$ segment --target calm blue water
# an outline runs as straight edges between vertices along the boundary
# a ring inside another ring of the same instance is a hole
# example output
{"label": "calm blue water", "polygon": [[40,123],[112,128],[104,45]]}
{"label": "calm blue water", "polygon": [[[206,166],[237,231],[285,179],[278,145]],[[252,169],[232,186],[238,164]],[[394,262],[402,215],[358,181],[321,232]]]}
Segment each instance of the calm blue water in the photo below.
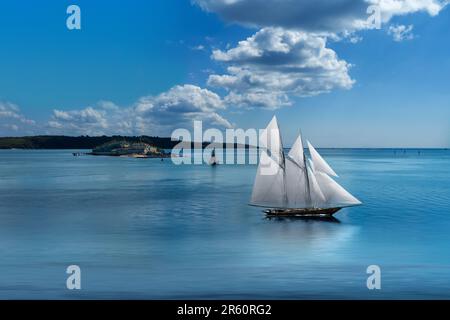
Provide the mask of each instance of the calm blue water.
{"label": "calm blue water", "polygon": [[[0,153],[0,298],[336,298],[450,298],[450,150],[399,151],[387,150],[322,150],[323,155],[341,177],[337,180],[363,202],[364,206],[341,210],[336,216],[338,222],[294,220],[265,220],[259,208],[247,206],[256,169],[253,165],[176,166],[169,160],[81,156],[73,157],[70,151],[44,151],[4,150]],[[366,267],[372,264],[380,265],[382,272],[382,290],[370,291],[366,288]],[[78,264],[82,271],[82,289],[77,291],[66,290],[66,266]]]}

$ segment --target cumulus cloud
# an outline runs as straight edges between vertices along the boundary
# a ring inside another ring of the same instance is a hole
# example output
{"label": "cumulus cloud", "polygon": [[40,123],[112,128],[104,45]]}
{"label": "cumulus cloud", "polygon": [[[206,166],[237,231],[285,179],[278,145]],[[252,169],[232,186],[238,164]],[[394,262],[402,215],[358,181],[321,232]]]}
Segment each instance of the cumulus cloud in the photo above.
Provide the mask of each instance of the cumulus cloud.
{"label": "cumulus cloud", "polygon": [[221,97],[209,90],[192,85],[177,85],[169,90],[156,96],[149,96],[141,98],[136,104],[135,109],[137,122],[137,126],[141,132],[153,127],[154,132],[170,133],[174,126],[183,127],[191,127],[194,120],[202,120],[206,125],[223,127],[227,128],[232,126],[230,122],[221,116],[218,111],[225,109],[225,105]]}
{"label": "cumulus cloud", "polygon": [[13,135],[20,130],[22,130],[25,132],[29,132],[37,123],[33,120],[29,119],[23,115],[18,106],[12,103],[8,102],[0,102],[0,135]]}
{"label": "cumulus cloud", "polygon": [[244,106],[256,106],[272,109],[291,104],[287,95],[310,96],[319,94],[335,89],[350,89],[354,82],[348,74],[350,66],[346,61],[339,59],[335,51],[326,47],[326,38],[309,33],[298,31],[286,30],[282,28],[264,28],[247,39],[239,42],[237,46],[226,51],[217,50],[213,51],[212,58],[217,61],[229,64],[226,74],[220,75],[214,74],[209,76],[208,85],[227,89],[229,93],[224,100],[229,104]]}
{"label": "cumulus cloud", "polygon": [[217,94],[209,90],[193,85],[176,85],[165,92],[152,96],[141,97],[131,106],[122,107],[110,101],[100,101],[93,105],[71,110],[54,109],[48,121],[38,124],[22,115],[18,106],[5,102],[0,102],[0,135],[35,134],[91,135],[154,135],[169,136],[175,128],[192,128],[194,119],[203,121],[204,127],[230,128],[232,124],[219,113],[226,109],[225,101]]}
{"label": "cumulus cloud", "polygon": [[388,22],[392,17],[410,14],[420,12],[426,12],[431,16],[435,16],[450,2],[447,0],[372,0],[369,2],[373,4],[377,4],[380,6],[382,18],[383,22]]}
{"label": "cumulus cloud", "polygon": [[133,110],[130,108],[123,108],[110,101],[99,101],[96,105],[74,110],[63,110],[55,109],[50,119],[47,123],[48,133],[57,134],[88,135],[119,134],[133,134],[134,130],[133,120]]}
{"label": "cumulus cloud", "polygon": [[409,26],[403,25],[391,25],[388,30],[388,34],[392,36],[393,40],[399,42],[406,40],[411,40],[414,38],[413,29],[413,25],[407,25]]}
{"label": "cumulus cloud", "polygon": [[342,30],[351,28],[355,19],[364,15],[368,5],[364,1],[344,0],[335,1],[323,0],[308,0],[304,1],[292,0],[283,0],[285,1],[274,0],[194,0],[202,9],[219,14],[223,19],[249,26],[262,27],[270,26],[275,27],[282,27],[292,29],[300,29],[308,31],[324,31],[333,30],[337,28]]}
{"label": "cumulus cloud", "polygon": [[[261,28],[254,35],[238,43],[236,47],[225,50],[213,50],[212,59],[228,65],[226,74],[211,74],[208,79],[208,85],[228,89],[228,95],[223,99],[228,104],[244,106],[259,106],[272,109],[292,104],[289,98],[291,95],[310,96],[328,92],[334,89],[350,89],[354,83],[349,74],[350,64],[339,58],[334,50],[326,47],[327,39],[338,41],[346,39],[352,44],[363,40],[358,31],[367,29],[380,28],[394,17],[423,12],[435,17],[448,3],[448,0],[284,0],[193,0],[205,11],[216,13],[225,20],[247,26]],[[412,26],[398,26],[388,29],[397,42],[412,38]]]}
{"label": "cumulus cloud", "polygon": [[225,105],[222,99],[216,94],[208,90],[192,85],[178,85],[158,95],[141,97],[136,103],[129,107],[120,107],[110,101],[101,101],[95,105],[80,109],[66,111],[54,109],[53,114],[47,125],[49,132],[57,134],[90,135],[111,135],[115,134],[132,135],[146,134],[151,135],[170,135],[173,129],[181,127],[191,129],[193,120],[202,120],[205,126],[226,127],[231,127],[230,123],[217,112],[225,109]]}
{"label": "cumulus cloud", "polygon": [[425,12],[432,16],[436,15],[448,4],[448,0],[338,0],[332,1],[326,0],[210,0],[193,0],[204,10],[216,13],[225,20],[255,27],[282,27],[288,29],[294,29],[312,32],[339,33],[371,28],[371,24],[367,24],[369,16],[367,10],[370,5],[377,5],[382,23],[386,23],[394,16],[403,15],[420,12]]}
{"label": "cumulus cloud", "polygon": [[48,123],[49,128],[53,129],[62,130],[65,132],[70,132],[74,134],[78,134],[97,135],[104,134],[109,125],[107,118],[107,114],[105,110],[95,109],[92,107],[86,107],[86,108],[79,110],[61,111],[63,110],[53,110],[53,114],[51,119]]}
{"label": "cumulus cloud", "polygon": [[[291,96],[310,96],[328,92],[335,89],[350,89],[355,82],[349,75],[350,64],[339,58],[335,51],[326,47],[328,38],[337,41],[345,39],[354,44],[362,39],[358,31],[375,27],[372,17],[379,18],[380,25],[387,24],[395,17],[421,12],[435,16],[448,4],[447,0],[239,0],[191,0],[206,11],[215,13],[227,21],[258,28],[254,34],[233,47],[228,46],[223,50],[214,50],[211,57],[215,61],[225,66],[225,72],[209,72],[208,83],[210,87],[224,89],[224,98],[209,90],[192,85],[178,85],[158,95],[142,97],[132,106],[121,107],[109,101],[101,101],[95,105],[73,110],[55,109],[45,127],[48,133],[79,134],[151,134],[168,135],[174,127],[190,127],[193,120],[201,120],[210,126],[231,127],[231,123],[220,114],[229,106],[276,108],[292,105]],[[0,134],[7,134],[16,131],[24,132],[24,128],[43,128],[31,120],[26,118],[14,104],[0,102]],[[414,38],[412,25],[392,25],[387,30],[396,42]],[[192,50],[205,50],[205,46],[199,45]]]}

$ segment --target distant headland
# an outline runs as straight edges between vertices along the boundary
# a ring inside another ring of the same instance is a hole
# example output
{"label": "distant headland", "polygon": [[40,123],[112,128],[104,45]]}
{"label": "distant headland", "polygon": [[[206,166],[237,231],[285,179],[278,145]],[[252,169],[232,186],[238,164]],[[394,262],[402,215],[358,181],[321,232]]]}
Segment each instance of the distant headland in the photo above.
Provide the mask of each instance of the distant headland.
{"label": "distant headland", "polygon": [[[172,141],[170,137],[146,136],[122,136],[118,135],[110,136],[76,136],[38,135],[40,136],[8,137],[0,137],[0,149],[94,149],[102,145],[116,141],[126,141],[132,143],[144,143],[155,147],[159,149],[171,149],[181,141]],[[246,148],[249,146],[235,143],[234,148]],[[210,144],[205,142],[202,147],[205,147]]]}

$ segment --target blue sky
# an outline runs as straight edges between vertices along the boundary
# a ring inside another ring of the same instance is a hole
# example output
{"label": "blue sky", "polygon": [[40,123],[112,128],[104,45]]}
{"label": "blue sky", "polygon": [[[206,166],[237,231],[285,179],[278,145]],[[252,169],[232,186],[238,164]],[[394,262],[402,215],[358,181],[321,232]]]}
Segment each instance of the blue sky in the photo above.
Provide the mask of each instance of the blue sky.
{"label": "blue sky", "polygon": [[[344,6],[348,0],[340,0],[342,7],[312,11],[306,20],[303,15],[311,1],[293,0],[296,11],[285,4],[277,6],[277,0],[240,0],[235,4],[223,0],[169,1],[57,1],[5,1],[0,4],[0,136],[18,136],[32,134],[131,134],[170,135],[171,130],[181,127],[192,128],[191,120],[203,120],[206,127],[263,128],[275,113],[278,117],[286,144],[291,145],[300,127],[307,138],[320,147],[450,147],[450,44],[447,40],[450,27],[450,11],[441,0],[404,0],[391,7],[389,0],[381,8],[381,30],[358,27],[353,22],[361,20],[361,7]],[[66,26],[66,7],[76,3],[81,9],[81,30],[68,30]],[[267,4],[276,8],[272,15],[256,14],[267,11]],[[327,6],[328,1],[316,1],[316,7]],[[370,4],[360,0],[363,9]]]}

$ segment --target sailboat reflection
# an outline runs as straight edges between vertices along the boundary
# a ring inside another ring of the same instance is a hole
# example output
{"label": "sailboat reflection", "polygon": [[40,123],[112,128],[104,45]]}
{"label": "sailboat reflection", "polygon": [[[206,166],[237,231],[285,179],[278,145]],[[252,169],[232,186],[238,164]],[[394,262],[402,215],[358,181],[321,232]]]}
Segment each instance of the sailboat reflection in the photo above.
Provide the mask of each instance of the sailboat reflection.
{"label": "sailboat reflection", "polygon": [[263,224],[258,231],[258,235],[268,241],[265,245],[271,253],[279,252],[280,248],[287,251],[292,250],[299,252],[304,250],[314,252],[313,257],[317,254],[326,254],[334,257],[340,249],[352,244],[352,240],[359,231],[357,226],[341,222],[340,220],[333,217],[304,217],[300,218],[280,217],[269,217],[261,220]]}

